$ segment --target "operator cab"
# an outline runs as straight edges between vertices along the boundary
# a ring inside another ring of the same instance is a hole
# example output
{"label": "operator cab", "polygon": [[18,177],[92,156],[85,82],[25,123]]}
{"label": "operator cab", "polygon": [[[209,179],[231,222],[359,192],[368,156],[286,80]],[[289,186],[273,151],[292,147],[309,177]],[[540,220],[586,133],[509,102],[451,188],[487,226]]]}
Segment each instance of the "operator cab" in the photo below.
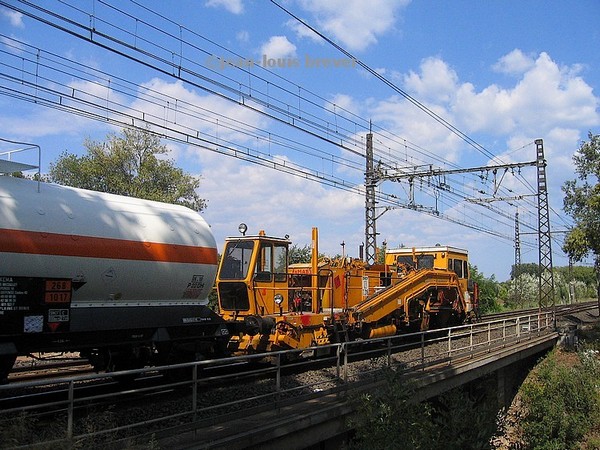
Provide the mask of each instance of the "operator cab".
{"label": "operator cab", "polygon": [[226,320],[238,320],[246,316],[254,315],[261,316],[276,314],[280,313],[284,305],[288,305],[288,250],[291,243],[287,238],[279,238],[266,236],[263,230],[256,236],[245,236],[245,228],[240,225],[240,231],[244,230],[244,236],[227,238],[219,266],[216,281],[220,311]]}
{"label": "operator cab", "polygon": [[470,278],[468,258],[468,251],[460,248],[449,246],[438,245],[427,247],[411,247],[392,249],[387,250],[385,260],[386,264],[391,270],[396,269],[400,275],[403,271],[417,270],[424,269],[445,270],[456,273],[462,294],[465,299],[466,305],[466,312],[470,313],[478,307],[478,289],[476,284]]}
{"label": "operator cab", "polygon": [[388,249],[386,253],[386,265],[399,271],[404,270],[435,269],[449,270],[456,273],[463,291],[466,291],[469,277],[468,256],[467,250],[449,246],[436,245],[427,247],[408,247],[393,249]]}

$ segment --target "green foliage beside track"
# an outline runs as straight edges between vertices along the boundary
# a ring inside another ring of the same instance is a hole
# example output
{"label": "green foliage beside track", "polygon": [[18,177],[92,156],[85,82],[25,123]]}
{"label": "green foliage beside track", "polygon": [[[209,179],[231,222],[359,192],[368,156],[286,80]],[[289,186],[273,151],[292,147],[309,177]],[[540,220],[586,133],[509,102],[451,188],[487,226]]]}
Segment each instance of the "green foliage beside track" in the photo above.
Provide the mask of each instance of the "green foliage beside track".
{"label": "green foliage beside track", "polygon": [[[352,424],[355,428],[355,435],[349,445],[351,449],[370,450],[402,449],[411,450],[424,449],[433,450],[489,449],[489,439],[496,429],[495,391],[489,387],[495,380],[488,379],[482,382],[479,389],[468,391],[456,389],[440,396],[433,401],[420,403],[411,401],[414,395],[411,385],[392,369],[386,373],[386,384],[376,395],[370,394],[362,396],[359,400],[357,419]],[[493,401],[481,401],[487,395],[491,395]]]}
{"label": "green foliage beside track", "polygon": [[497,382],[494,376],[472,383],[468,389],[455,389],[431,401],[420,403],[411,402],[413,392],[409,384],[393,371],[388,372],[385,385],[375,394],[365,395],[358,400],[358,415],[352,424],[355,428],[355,435],[350,444],[350,449],[421,449],[434,450],[473,449],[570,450],[580,449],[587,450],[600,449],[600,324],[584,336],[588,340],[579,346],[578,351],[554,350],[535,367],[519,390],[520,402],[514,402],[521,407],[515,411],[511,408],[516,426],[506,435],[504,410],[498,411],[496,392]]}
{"label": "green foliage beside track", "polygon": [[521,424],[527,449],[566,449],[599,448],[600,440],[600,388],[598,384],[600,377],[600,362],[597,349],[587,347],[576,354],[565,354],[556,350],[542,361],[521,388],[523,403],[526,412]]}

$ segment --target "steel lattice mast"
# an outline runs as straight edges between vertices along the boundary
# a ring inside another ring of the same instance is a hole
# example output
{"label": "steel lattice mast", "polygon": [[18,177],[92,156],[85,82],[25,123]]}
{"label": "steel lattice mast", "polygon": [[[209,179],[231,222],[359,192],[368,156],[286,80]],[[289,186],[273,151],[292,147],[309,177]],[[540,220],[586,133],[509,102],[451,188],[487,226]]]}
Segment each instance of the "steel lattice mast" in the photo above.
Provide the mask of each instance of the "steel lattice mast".
{"label": "steel lattice mast", "polygon": [[374,172],[373,149],[373,134],[368,132],[366,142],[366,161],[365,184],[366,195],[365,206],[365,261],[369,264],[374,264],[376,260],[377,249],[376,244],[376,205],[375,192],[378,181]]}
{"label": "steel lattice mast", "polygon": [[554,288],[550,225],[548,197],[546,173],[546,161],[544,155],[543,139],[535,140],[537,159],[538,191],[538,222],[539,226],[538,231],[539,253],[539,300],[538,302],[540,307],[554,306]]}
{"label": "steel lattice mast", "polygon": [[515,257],[513,273],[514,279],[513,278],[514,286],[514,298],[516,302],[519,306],[522,306],[522,280],[520,271],[521,261],[520,229],[519,220],[519,214],[517,209],[515,216]]}

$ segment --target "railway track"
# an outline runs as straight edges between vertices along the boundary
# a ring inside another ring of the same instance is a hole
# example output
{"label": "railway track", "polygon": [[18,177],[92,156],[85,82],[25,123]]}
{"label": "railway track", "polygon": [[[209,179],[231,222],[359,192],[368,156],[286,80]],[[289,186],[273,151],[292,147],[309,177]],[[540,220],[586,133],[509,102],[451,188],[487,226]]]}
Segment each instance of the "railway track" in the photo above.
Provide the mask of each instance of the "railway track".
{"label": "railway track", "polygon": [[[60,353],[55,353],[40,356],[19,357],[8,379],[11,384],[32,381],[52,380],[53,379],[94,373],[93,369],[86,359],[80,358],[77,353],[66,354]],[[532,308],[523,310],[502,312],[484,315],[480,320],[484,322],[510,318],[516,315],[534,315],[543,312],[554,310],[557,317],[562,317],[569,314],[574,314],[578,312],[595,309],[597,305],[596,300],[572,305],[560,305],[548,308]]]}
{"label": "railway track", "polygon": [[[54,353],[41,356],[19,357],[8,379],[9,383],[15,384],[23,382],[48,380],[80,375],[93,374],[94,370],[87,360],[79,357],[77,353],[66,354],[60,353]],[[481,321],[485,322],[504,319],[509,319],[518,315],[534,315],[553,310],[557,317],[563,317],[567,315],[597,308],[596,300],[569,305],[559,305],[547,308],[533,308],[522,310],[489,314],[482,316]]]}
{"label": "railway track", "polygon": [[[0,388],[0,411],[43,411],[44,415],[64,416],[66,409],[73,417],[66,437],[82,435],[81,424],[103,411],[112,411],[111,415],[118,416],[119,430],[111,439],[135,423],[143,429],[156,422],[183,421],[194,419],[215,420],[228,411],[239,411],[264,407],[284,398],[298,398],[337,388],[344,384],[368,379],[390,364],[404,371],[425,370],[428,366],[460,357],[469,357],[479,351],[487,352],[492,344],[506,345],[512,340],[524,339],[529,334],[551,331],[552,315],[546,314],[544,328],[538,328],[538,315],[523,315],[521,311],[521,318],[517,320],[504,317],[495,321],[424,333],[413,336],[401,336],[361,342],[351,342],[333,347],[335,355],[318,359],[300,360],[285,365],[281,364],[284,354],[269,355],[270,361],[264,361],[264,355],[256,355],[252,358],[234,358],[227,360],[197,363],[197,374],[202,374],[194,380],[174,381],[156,369],[143,372],[129,371],[108,375],[65,377],[44,382],[19,382]],[[130,382],[132,372],[138,375],[134,383],[126,384],[114,380],[121,376]],[[167,371],[184,369],[190,374],[190,365],[178,365],[163,369]],[[164,418],[158,419],[150,414],[161,410]]]}
{"label": "railway track", "polygon": [[524,315],[529,314],[533,315],[542,312],[554,311],[554,312],[558,318],[567,314],[573,314],[578,312],[596,309],[599,303],[595,300],[567,305],[557,305],[553,307],[537,308],[531,308],[520,310],[508,311],[497,313],[487,314],[481,317],[483,321],[493,320],[498,320],[498,319],[514,317],[516,315]]}

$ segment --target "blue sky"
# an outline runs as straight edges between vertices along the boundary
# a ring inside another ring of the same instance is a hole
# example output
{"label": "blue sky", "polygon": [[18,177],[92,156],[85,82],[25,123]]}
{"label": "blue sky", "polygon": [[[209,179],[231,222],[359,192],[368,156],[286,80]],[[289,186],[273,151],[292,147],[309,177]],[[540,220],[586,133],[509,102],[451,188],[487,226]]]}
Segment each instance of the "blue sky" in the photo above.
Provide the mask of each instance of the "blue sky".
{"label": "blue sky", "polygon": [[[199,194],[209,202],[204,214],[218,242],[235,233],[239,222],[247,222],[251,233],[263,229],[274,236],[287,234],[300,246],[310,243],[311,226],[320,227],[320,251],[333,255],[342,251],[356,257],[364,236],[364,142],[370,121],[373,127],[375,158],[387,172],[406,171],[417,165],[450,169],[535,161],[534,139],[543,138],[547,162],[554,262],[558,266],[568,264],[559,246],[569,220],[562,211],[562,184],[575,176],[571,158],[588,132],[600,133],[599,95],[600,83],[600,3],[596,1],[433,1],[287,0],[278,2],[479,145],[469,144],[267,0],[150,1],[146,2],[103,0],[44,2],[40,10],[13,0],[0,7],[0,125],[3,138],[35,143],[42,147],[42,171],[65,150],[82,155],[84,139],[100,140],[129,122],[162,133],[177,165],[202,178]],[[522,220],[522,262],[537,262],[536,239],[530,232],[536,227],[535,198],[529,197],[536,182],[534,167],[513,172],[485,173],[420,180],[413,185],[414,203],[423,211],[439,211],[439,216],[397,207],[410,203],[408,182],[382,181],[378,186],[378,245],[385,240],[389,246],[445,244],[469,249],[471,261],[486,275],[506,280],[514,259],[513,218],[517,209]],[[481,201],[481,199],[523,196],[521,201]],[[94,28],[93,43],[76,36],[90,37],[89,26]]]}

